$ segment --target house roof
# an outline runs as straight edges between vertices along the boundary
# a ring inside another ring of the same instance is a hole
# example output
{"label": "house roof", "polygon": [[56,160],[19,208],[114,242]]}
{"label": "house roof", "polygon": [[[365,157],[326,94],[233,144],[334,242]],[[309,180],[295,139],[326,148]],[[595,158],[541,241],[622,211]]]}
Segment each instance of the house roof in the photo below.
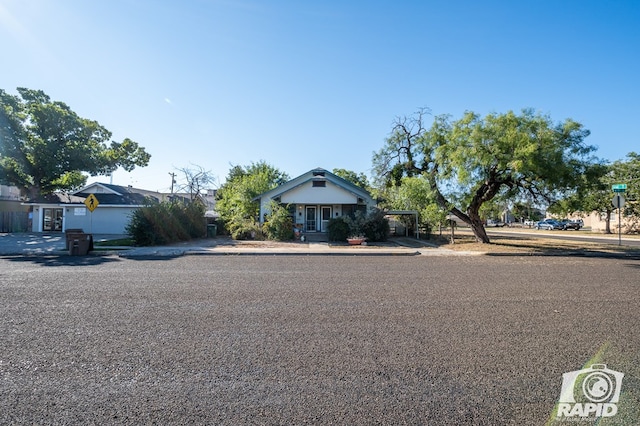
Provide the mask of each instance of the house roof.
{"label": "house roof", "polygon": [[327,180],[361,198],[371,199],[371,196],[368,191],[322,168],[318,167],[284,183],[275,188],[260,195],[254,198],[254,201],[264,198],[275,198],[304,184],[310,181],[319,180]]}
{"label": "house roof", "polygon": [[98,200],[99,204],[105,206],[109,205],[116,206],[140,206],[150,203],[157,203],[169,197],[165,194],[136,188],[96,182],[88,185],[70,194],[57,192],[52,194],[44,195],[38,197],[25,204],[83,204],[87,197],[92,193]]}

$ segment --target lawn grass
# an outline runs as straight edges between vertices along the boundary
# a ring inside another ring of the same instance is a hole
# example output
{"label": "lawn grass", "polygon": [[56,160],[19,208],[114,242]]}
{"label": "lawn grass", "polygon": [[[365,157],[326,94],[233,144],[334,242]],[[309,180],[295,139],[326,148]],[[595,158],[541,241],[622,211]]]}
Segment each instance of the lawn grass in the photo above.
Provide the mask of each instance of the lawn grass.
{"label": "lawn grass", "polygon": [[491,244],[483,244],[476,242],[474,237],[470,234],[464,233],[456,233],[454,245],[447,239],[434,240],[439,247],[457,251],[476,251],[488,254],[559,255],[563,254],[584,255],[613,254],[634,256],[640,256],[640,248],[622,245],[618,246],[616,241],[604,243],[579,240],[563,240],[533,236],[524,236],[490,235]]}
{"label": "lawn grass", "polygon": [[130,238],[120,238],[122,239],[106,240],[94,240],[94,247],[110,247],[123,246],[127,247],[134,246],[134,241]]}

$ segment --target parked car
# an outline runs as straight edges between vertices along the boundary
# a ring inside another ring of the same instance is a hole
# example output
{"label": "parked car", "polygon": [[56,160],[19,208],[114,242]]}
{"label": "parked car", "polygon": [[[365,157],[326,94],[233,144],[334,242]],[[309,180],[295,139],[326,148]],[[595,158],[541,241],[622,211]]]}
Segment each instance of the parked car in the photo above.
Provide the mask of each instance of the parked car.
{"label": "parked car", "polygon": [[562,229],[565,230],[573,229],[574,230],[579,230],[583,225],[583,221],[581,220],[564,220],[559,223],[562,225]]}
{"label": "parked car", "polygon": [[562,229],[562,225],[557,220],[553,219],[545,219],[545,220],[537,222],[535,226],[535,229],[541,230],[539,229],[549,230]]}
{"label": "parked car", "polygon": [[488,219],[486,223],[486,226],[489,227],[504,227],[505,225],[505,223],[499,220]]}
{"label": "parked car", "polygon": [[533,220],[528,219],[524,221],[524,226],[531,227],[535,226],[536,222]]}

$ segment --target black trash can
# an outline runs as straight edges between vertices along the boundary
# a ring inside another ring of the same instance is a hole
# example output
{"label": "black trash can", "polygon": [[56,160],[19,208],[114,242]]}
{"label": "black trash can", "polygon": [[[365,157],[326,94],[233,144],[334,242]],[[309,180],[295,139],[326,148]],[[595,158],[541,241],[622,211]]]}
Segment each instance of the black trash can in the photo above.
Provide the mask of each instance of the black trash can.
{"label": "black trash can", "polygon": [[87,255],[89,251],[93,250],[93,238],[92,234],[76,233],[71,235],[68,249],[70,255],[78,256],[82,256]]}
{"label": "black trash can", "polygon": [[65,232],[66,240],[65,249],[69,251],[70,244],[69,244],[71,240],[75,238],[74,235],[79,234],[84,234],[84,233],[83,229],[66,229]]}

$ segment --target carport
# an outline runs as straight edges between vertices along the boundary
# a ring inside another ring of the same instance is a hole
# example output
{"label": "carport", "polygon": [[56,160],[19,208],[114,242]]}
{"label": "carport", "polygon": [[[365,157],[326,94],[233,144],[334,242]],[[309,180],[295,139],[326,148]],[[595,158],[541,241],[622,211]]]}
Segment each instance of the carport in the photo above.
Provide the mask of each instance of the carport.
{"label": "carport", "polygon": [[[385,214],[390,216],[394,215],[395,216],[413,216],[415,219],[415,238],[419,240],[419,232],[418,211],[412,210],[390,210],[385,213]],[[408,228],[406,231],[406,236],[410,236],[408,234]]]}

